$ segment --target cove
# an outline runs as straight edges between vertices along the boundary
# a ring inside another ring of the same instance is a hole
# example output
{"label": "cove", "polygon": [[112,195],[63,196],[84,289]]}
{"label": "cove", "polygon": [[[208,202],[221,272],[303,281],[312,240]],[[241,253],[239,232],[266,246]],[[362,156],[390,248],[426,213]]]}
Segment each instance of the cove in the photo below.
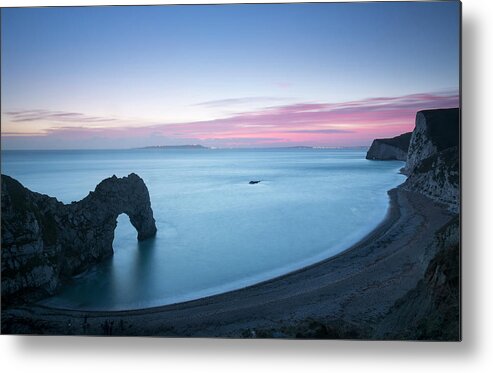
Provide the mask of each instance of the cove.
{"label": "cove", "polygon": [[[3,172],[16,178],[31,190],[51,195],[66,203],[82,198],[102,180],[114,174],[120,178],[134,172],[142,177],[148,188],[158,231],[156,237],[141,242],[137,241],[137,233],[125,214],[119,216],[113,244],[114,256],[74,278],[57,296],[46,299],[44,304],[62,308],[105,310],[137,309],[185,301],[240,288],[281,275],[335,255],[353,244],[376,227],[385,216],[388,206],[387,191],[405,180],[398,172],[404,163],[398,161],[378,162],[365,160],[364,150],[330,149],[237,149],[167,150],[88,151],[3,152]],[[257,184],[248,184],[252,180],[263,180]]]}

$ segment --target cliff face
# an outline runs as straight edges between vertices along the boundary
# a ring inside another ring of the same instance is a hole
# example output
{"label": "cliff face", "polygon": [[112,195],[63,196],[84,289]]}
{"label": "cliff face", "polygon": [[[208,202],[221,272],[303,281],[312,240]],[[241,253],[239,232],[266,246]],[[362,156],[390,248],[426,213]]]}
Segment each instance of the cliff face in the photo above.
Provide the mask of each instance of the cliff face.
{"label": "cliff face", "polygon": [[451,109],[429,110],[418,112],[416,118],[416,126],[411,138],[405,171],[409,175],[403,186],[404,189],[421,193],[436,201],[444,204],[452,211],[457,213],[459,209],[459,170],[460,156],[459,152],[460,118],[459,108]]}
{"label": "cliff face", "polygon": [[[459,215],[454,215],[450,222],[437,232],[433,244],[426,248],[426,256],[422,260],[428,265],[424,276],[411,291],[397,301],[385,317],[380,320],[374,333],[377,338],[390,339],[460,340],[460,228]],[[460,211],[460,112],[458,108],[451,109],[427,110],[418,112],[416,116],[416,125],[411,137],[406,162],[405,172],[408,176],[406,181],[399,187],[404,189],[422,194],[444,205],[452,212],[456,214]]]}
{"label": "cliff face", "polygon": [[397,160],[406,161],[410,142],[412,133],[410,132],[392,138],[380,139],[375,139],[372,144],[366,155],[366,159],[373,160]]}
{"label": "cliff face", "polygon": [[25,300],[31,300],[54,293],[63,279],[84,271],[92,265],[113,254],[112,244],[118,215],[124,213],[128,215],[132,224],[137,229],[139,241],[152,237],[157,233],[148,191],[142,179],[134,173],[120,179],[115,176],[104,180],[83,200],[66,205],[51,197],[30,191],[13,178],[2,174],[2,190],[1,202],[2,214],[2,304]]}
{"label": "cliff face", "polygon": [[440,109],[419,111],[416,116],[415,128],[412,133],[410,141],[406,165],[406,170],[409,174],[424,160],[445,150],[452,147],[459,146],[460,126],[460,112],[458,108],[452,108],[450,109]]}
{"label": "cliff face", "polygon": [[407,190],[421,193],[437,202],[444,204],[451,211],[457,213],[459,209],[459,183],[460,177],[459,173],[460,153],[459,145],[460,127],[460,112],[458,108],[447,109],[425,110],[417,113],[415,128],[412,133],[406,133],[390,139],[375,139],[366,155],[366,159],[377,160],[401,160],[406,161],[404,172],[409,176],[402,187]]}
{"label": "cliff face", "polygon": [[410,174],[402,187],[407,190],[417,191],[440,203],[444,203],[451,212],[459,213],[459,200],[460,196],[459,189],[459,148],[456,146],[434,154],[428,158],[419,163]]}

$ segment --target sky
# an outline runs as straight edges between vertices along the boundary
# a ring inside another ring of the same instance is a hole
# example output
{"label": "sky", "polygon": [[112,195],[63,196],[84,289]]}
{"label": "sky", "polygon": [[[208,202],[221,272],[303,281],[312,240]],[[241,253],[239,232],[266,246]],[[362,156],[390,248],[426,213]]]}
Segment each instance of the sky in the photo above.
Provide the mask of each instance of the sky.
{"label": "sky", "polygon": [[413,129],[416,111],[427,109],[459,106],[459,37],[460,3],[450,2],[288,4],[103,7],[6,8],[1,11],[1,149],[65,149],[122,148],[161,145],[199,144],[215,147],[326,146],[367,146],[374,138],[394,136]]}

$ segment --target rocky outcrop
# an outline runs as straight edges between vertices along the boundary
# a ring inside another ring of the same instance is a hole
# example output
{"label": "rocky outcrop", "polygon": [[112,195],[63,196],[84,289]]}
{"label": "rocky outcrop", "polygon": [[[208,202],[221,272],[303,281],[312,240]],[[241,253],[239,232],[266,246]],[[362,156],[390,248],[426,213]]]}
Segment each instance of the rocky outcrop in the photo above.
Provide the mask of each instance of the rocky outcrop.
{"label": "rocky outcrop", "polygon": [[426,272],[415,288],[399,299],[377,325],[374,335],[379,339],[460,340],[460,224],[459,220],[460,196],[460,110],[456,108],[419,111],[416,116],[416,125],[411,137],[404,171],[408,176],[400,188],[422,194],[446,206],[448,210],[456,214],[449,223],[437,232],[433,243],[427,247],[425,256],[422,260],[427,266]]}
{"label": "rocky outcrop", "polygon": [[416,116],[415,124],[415,128],[412,133],[406,163],[406,171],[409,175],[425,160],[447,149],[459,146],[460,128],[460,112],[458,108],[453,108],[449,109],[440,109],[419,111]]}
{"label": "rocky outcrop", "polygon": [[112,246],[118,215],[124,213],[128,215],[132,224],[136,228],[139,241],[155,236],[156,228],[147,187],[141,178],[135,174],[131,174],[127,177],[119,178],[115,176],[104,180],[83,200],[66,205],[51,197],[30,191],[13,178],[3,175],[1,179],[2,193],[1,197],[2,219],[2,264],[2,301],[3,305],[21,301],[29,301],[54,293],[64,280],[87,269],[92,265],[113,254]]}
{"label": "rocky outcrop", "polygon": [[446,206],[451,212],[459,213],[460,194],[459,187],[460,176],[459,175],[459,164],[460,160],[458,147],[452,147],[429,157],[418,164],[409,175],[402,187],[407,190],[417,191]]}
{"label": "rocky outcrop", "polygon": [[416,116],[415,128],[412,133],[406,133],[390,139],[375,139],[366,155],[366,159],[377,160],[403,160],[407,162],[403,172],[409,176],[402,187],[407,190],[421,193],[437,202],[445,205],[451,211],[455,213],[459,212],[459,188],[460,176],[459,172],[460,156],[459,138],[460,134],[460,110],[456,108],[419,111]]}
{"label": "rocky outcrop", "polygon": [[411,138],[412,133],[410,132],[392,138],[376,139],[372,143],[372,144],[366,155],[366,159],[373,160],[398,160],[405,161],[407,160],[408,150]]}
{"label": "rocky outcrop", "polygon": [[459,187],[460,177],[459,173],[460,159],[459,137],[460,133],[460,113],[458,108],[450,109],[429,110],[417,112],[416,125],[411,138],[405,171],[409,175],[403,186],[404,189],[421,193],[440,203],[444,204],[453,212],[459,212]]}

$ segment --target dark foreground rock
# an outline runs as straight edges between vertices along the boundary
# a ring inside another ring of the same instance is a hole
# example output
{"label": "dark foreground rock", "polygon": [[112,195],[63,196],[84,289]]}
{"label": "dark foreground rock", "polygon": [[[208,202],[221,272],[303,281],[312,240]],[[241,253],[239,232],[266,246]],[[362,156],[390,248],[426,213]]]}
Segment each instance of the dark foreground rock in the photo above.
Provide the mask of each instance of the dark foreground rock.
{"label": "dark foreground rock", "polygon": [[366,159],[373,160],[397,160],[406,161],[410,142],[412,133],[410,132],[392,138],[376,139],[373,141],[371,146],[366,155]]}
{"label": "dark foreground rock", "polygon": [[2,307],[15,303],[32,301],[55,293],[63,280],[87,269],[92,265],[113,254],[112,244],[118,216],[122,213],[127,214],[138,233],[138,239],[142,240],[152,237],[156,234],[156,227],[147,188],[142,179],[134,173],[120,179],[115,176],[104,180],[83,200],[66,205],[51,197],[30,191],[13,178],[5,175],[1,175],[2,249],[1,271],[2,277]]}

